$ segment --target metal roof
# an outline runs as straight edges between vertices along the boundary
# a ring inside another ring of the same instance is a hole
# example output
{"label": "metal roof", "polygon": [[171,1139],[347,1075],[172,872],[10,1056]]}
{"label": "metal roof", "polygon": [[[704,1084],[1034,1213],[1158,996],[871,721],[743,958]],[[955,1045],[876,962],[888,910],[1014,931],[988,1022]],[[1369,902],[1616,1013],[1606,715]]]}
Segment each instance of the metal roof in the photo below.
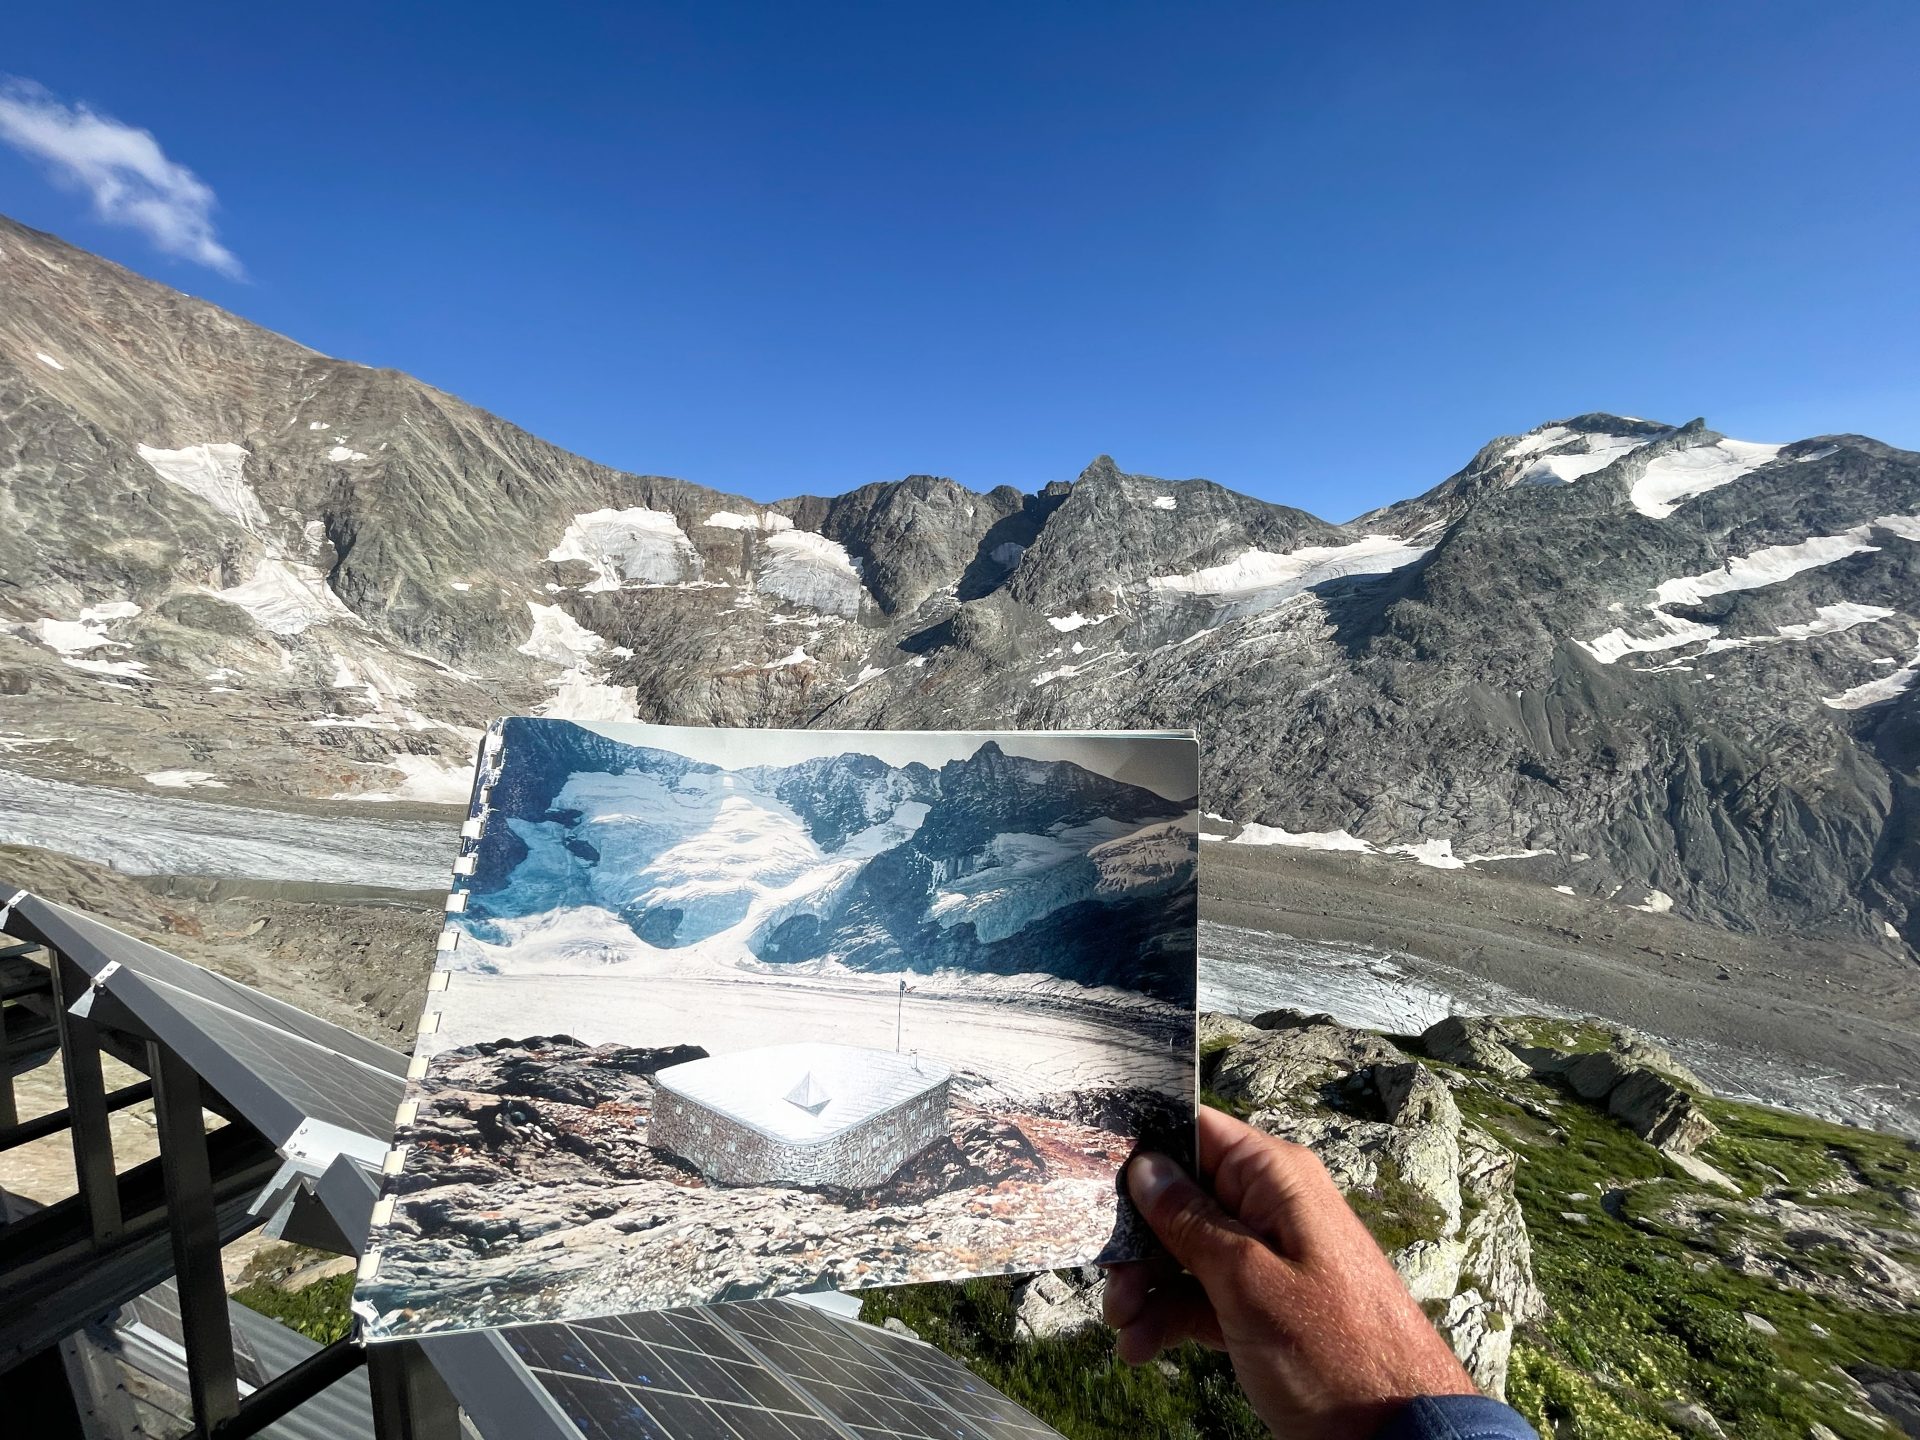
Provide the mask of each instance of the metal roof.
{"label": "metal roof", "polygon": [[[850,1046],[808,1042],[755,1048],[702,1058],[663,1068],[654,1074],[654,1083],[769,1138],[792,1145],[811,1145],[930,1091],[951,1078],[946,1066],[924,1057]],[[805,1093],[817,1096],[817,1103],[803,1103],[794,1096]]]}
{"label": "metal roof", "polygon": [[[170,1280],[122,1308],[110,1321],[112,1358],[183,1395],[187,1389],[186,1360],[175,1286]],[[365,1369],[355,1369],[260,1432],[270,1440],[373,1440],[370,1387]],[[317,1342],[237,1302],[229,1302],[228,1313],[234,1336],[238,1376],[243,1395],[289,1370],[321,1348]]]}

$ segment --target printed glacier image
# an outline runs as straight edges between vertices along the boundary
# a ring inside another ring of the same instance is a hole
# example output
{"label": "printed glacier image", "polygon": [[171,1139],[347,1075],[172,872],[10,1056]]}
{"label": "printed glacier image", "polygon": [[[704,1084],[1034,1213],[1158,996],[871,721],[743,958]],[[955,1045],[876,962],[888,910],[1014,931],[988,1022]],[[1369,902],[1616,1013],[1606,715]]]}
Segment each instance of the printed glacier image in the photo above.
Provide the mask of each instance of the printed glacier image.
{"label": "printed glacier image", "polygon": [[417,1057],[426,1060],[395,1143],[406,1147],[355,1303],[379,1337],[833,1288],[844,1289],[1086,1264],[1143,1254],[1145,1233],[1121,1196],[1117,1173],[1137,1146],[1189,1151],[1194,1090],[1197,750],[1190,736],[730,731],[512,718],[490,732]]}

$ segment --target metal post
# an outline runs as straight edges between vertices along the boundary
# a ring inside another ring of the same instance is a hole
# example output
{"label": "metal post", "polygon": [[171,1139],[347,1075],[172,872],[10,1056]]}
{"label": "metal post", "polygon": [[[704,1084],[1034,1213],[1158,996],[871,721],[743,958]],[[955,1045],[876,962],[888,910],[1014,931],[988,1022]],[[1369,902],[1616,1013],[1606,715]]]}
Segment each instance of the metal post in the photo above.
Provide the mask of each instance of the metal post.
{"label": "metal post", "polygon": [[11,1129],[18,1125],[18,1112],[10,1061],[7,1034],[7,1005],[4,998],[0,998],[0,1129]]}
{"label": "metal post", "polygon": [[899,982],[897,1006],[896,1037],[896,1054],[900,1051],[902,1045],[903,1031],[904,996],[907,988],[906,981],[902,978]]}
{"label": "metal post", "polygon": [[458,1404],[417,1341],[389,1341],[368,1346],[368,1366],[376,1440],[462,1440]]}
{"label": "metal post", "polygon": [[87,1211],[96,1245],[118,1239],[123,1229],[118,1181],[97,1032],[91,1021],[70,1013],[70,1007],[88,987],[88,977],[67,957],[50,951],[50,978],[70,1116],[70,1130],[78,1189]]}
{"label": "metal post", "polygon": [[147,1042],[148,1067],[155,1091],[155,1110],[192,1408],[197,1428],[206,1434],[238,1412],[239,1400],[234,1351],[221,1258],[220,1228],[212,1194],[212,1178],[204,1125],[201,1081],[179,1056],[157,1041]]}

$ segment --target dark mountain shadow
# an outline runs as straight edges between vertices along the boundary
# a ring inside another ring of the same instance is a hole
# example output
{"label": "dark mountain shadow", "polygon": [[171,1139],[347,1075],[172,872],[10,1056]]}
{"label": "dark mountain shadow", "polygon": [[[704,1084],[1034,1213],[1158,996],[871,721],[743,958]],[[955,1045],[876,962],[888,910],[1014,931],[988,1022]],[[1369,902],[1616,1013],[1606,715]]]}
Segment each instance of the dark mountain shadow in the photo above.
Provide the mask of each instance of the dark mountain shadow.
{"label": "dark mountain shadow", "polygon": [[1421,582],[1421,576],[1433,558],[1432,553],[1385,575],[1342,577],[1309,588],[1322,600],[1333,627],[1333,639],[1351,661],[1360,659],[1386,627],[1388,612],[1396,603],[1415,593]]}
{"label": "dark mountain shadow", "polygon": [[962,575],[957,587],[957,598],[964,602],[980,598],[999,588],[1012,573],[1018,562],[1017,556],[1011,563],[993,557],[1006,545],[1017,545],[1023,551],[1036,540],[1047,519],[1063,503],[1070,491],[1063,485],[1057,494],[1046,491],[1025,496],[1022,509],[997,522],[982,539],[974,558]]}

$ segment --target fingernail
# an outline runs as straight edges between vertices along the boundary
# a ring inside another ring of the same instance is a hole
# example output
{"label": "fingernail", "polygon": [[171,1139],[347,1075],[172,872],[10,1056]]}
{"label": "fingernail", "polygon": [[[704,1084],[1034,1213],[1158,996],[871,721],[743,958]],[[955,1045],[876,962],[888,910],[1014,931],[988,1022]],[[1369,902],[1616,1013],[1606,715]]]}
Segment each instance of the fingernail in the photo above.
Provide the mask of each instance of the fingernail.
{"label": "fingernail", "polygon": [[1143,1209],[1147,1208],[1174,1183],[1183,1177],[1183,1172],[1176,1162],[1164,1155],[1149,1151],[1137,1155],[1128,1167],[1127,1178],[1129,1190],[1136,1204]]}

